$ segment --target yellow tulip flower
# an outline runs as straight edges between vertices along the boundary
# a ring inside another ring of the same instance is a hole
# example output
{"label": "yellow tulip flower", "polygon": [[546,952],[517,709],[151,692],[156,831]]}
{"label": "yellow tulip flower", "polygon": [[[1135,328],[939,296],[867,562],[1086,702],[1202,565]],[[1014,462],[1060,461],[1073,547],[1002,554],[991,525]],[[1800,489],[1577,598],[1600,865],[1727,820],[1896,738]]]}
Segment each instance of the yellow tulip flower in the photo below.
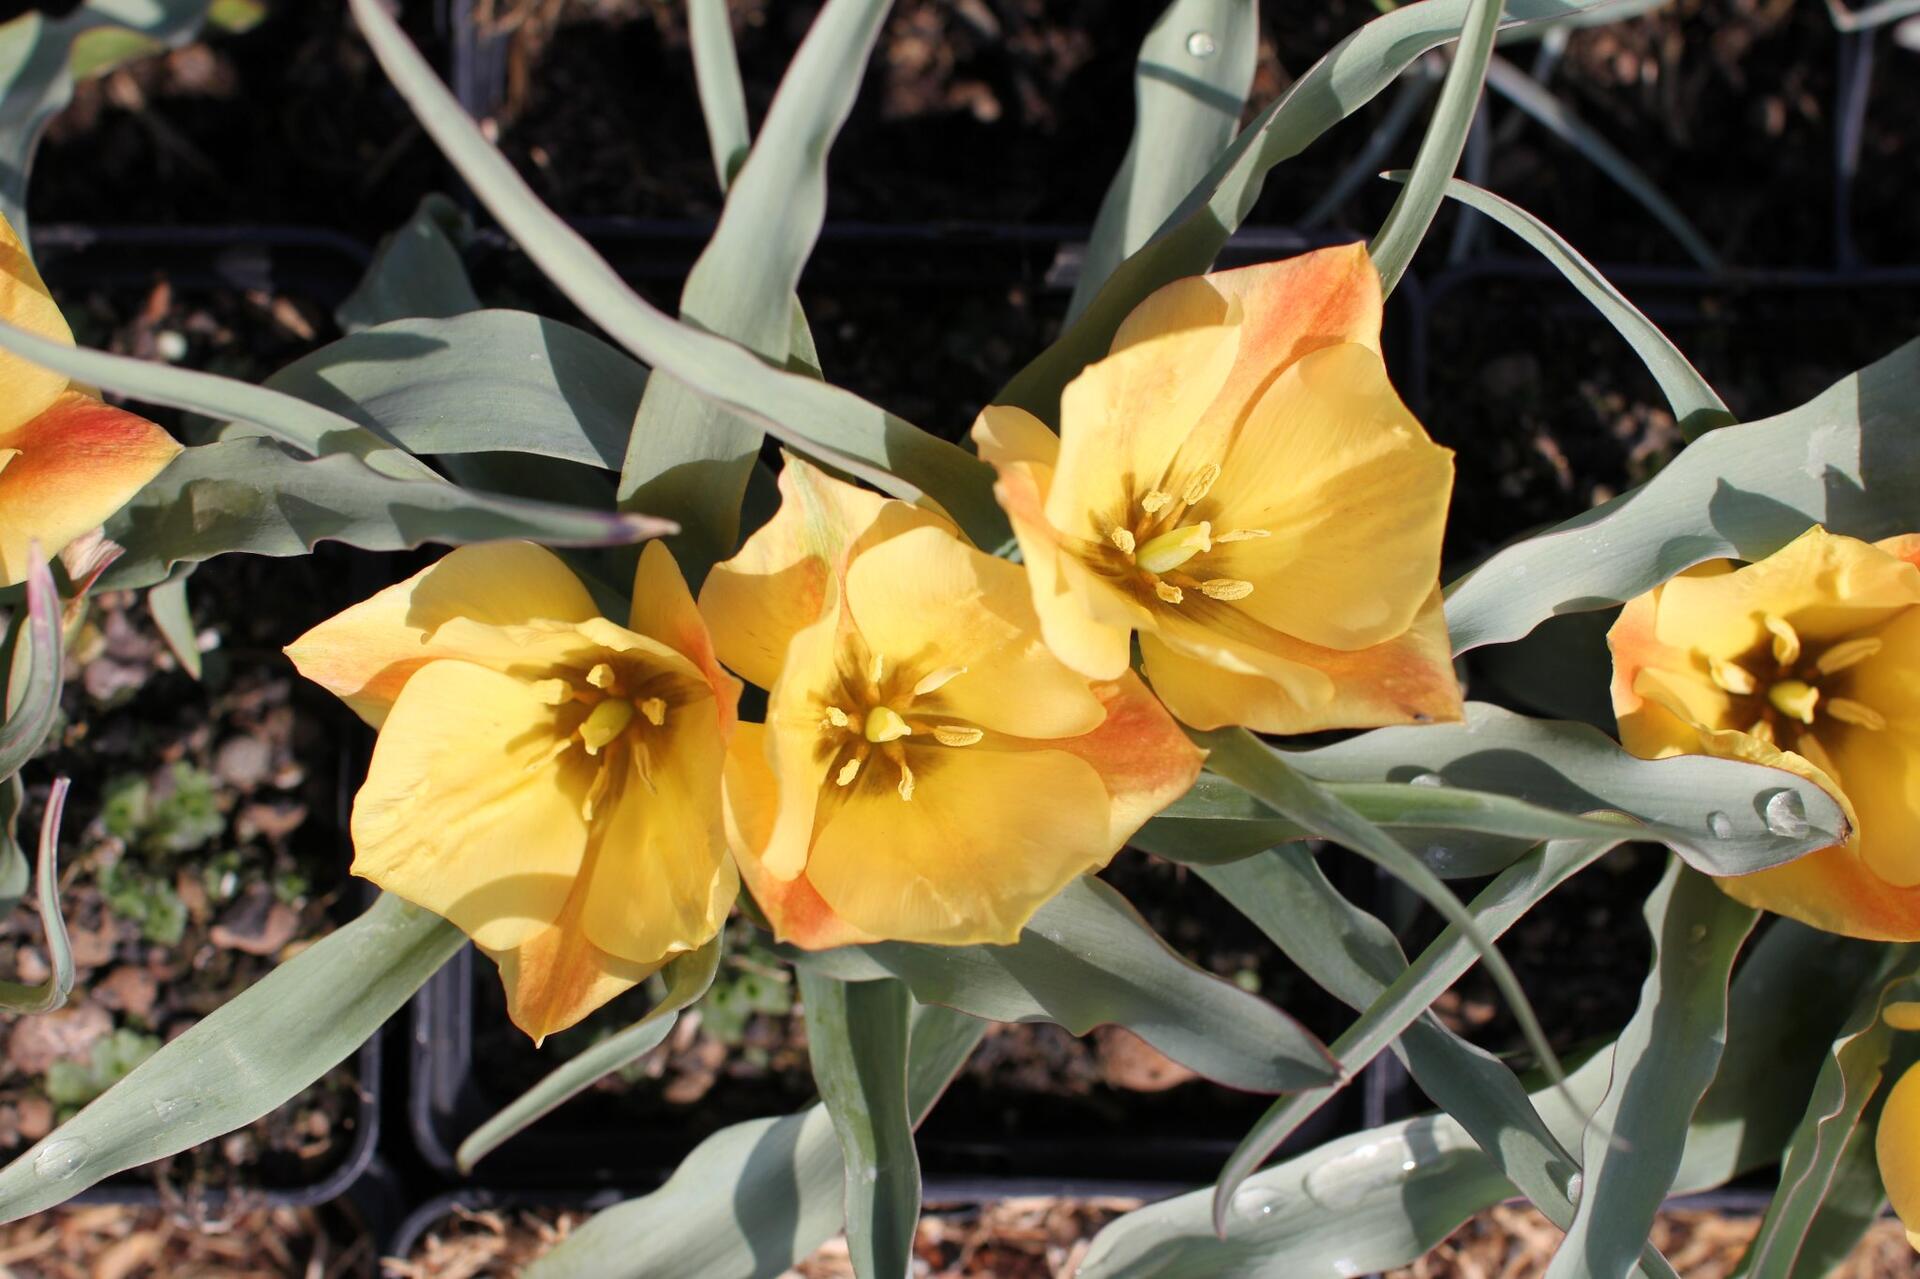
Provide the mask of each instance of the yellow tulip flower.
{"label": "yellow tulip flower", "polygon": [[1849,839],[1776,869],[1720,882],[1738,900],[1837,933],[1878,940],[1920,941],[1920,534],[1870,544],[1816,527],[1766,559],[1738,568],[1723,559],[1702,564],[1628,603],[1608,635],[1614,662],[1612,697],[1624,746],[1641,757],[1708,754],[1769,764],[1808,777],[1835,795],[1849,817]]}
{"label": "yellow tulip flower", "polygon": [[[1886,1097],[1875,1134],[1877,1159],[1885,1190],[1894,1209],[1906,1227],[1909,1244],[1920,1250],[1920,1066],[1909,1067]],[[1885,1012],[1885,1021],[1899,1031],[1920,1031],[1920,1004],[1904,1002],[1890,1005]]]}
{"label": "yellow tulip flower", "polygon": [[[36,542],[43,557],[51,556],[113,514],[180,452],[180,445],[158,426],[136,415],[108,405],[88,390],[71,384],[66,377],[7,352],[0,352],[0,587],[24,581]],[[72,345],[71,331],[9,222],[0,215],[0,320],[46,338]]]}
{"label": "yellow tulip flower", "polygon": [[1131,635],[1138,633],[1146,677],[1176,717],[1201,729],[1238,725],[1275,733],[1459,719],[1461,710],[1437,584],[1441,539],[1452,482],[1452,454],[1432,442],[1392,389],[1379,348],[1381,282],[1362,245],[1325,249],[1280,262],[1177,281],[1147,298],[1124,322],[1107,357],[1087,367],[1062,394],[1060,435],[1019,407],[990,406],[972,431],[983,457],[998,469],[997,493],[1019,540],[1046,641],[1062,661],[1092,679],[1115,679],[1129,666]]}
{"label": "yellow tulip flower", "polygon": [[553,553],[524,542],[458,548],[423,572],[320,624],[286,649],[299,671],[336,694],[380,732],[367,775],[353,808],[354,873],[454,922],[499,964],[513,1021],[538,1042],[641,981],[675,955],[699,947],[718,933],[737,893],[738,879],[726,849],[720,794],[726,743],[733,730],[740,684],[720,669],[693,598],[670,553],[657,541],[642,552],[627,626],[603,618],[585,588]]}
{"label": "yellow tulip flower", "polygon": [[953,944],[1013,942],[1036,909],[1075,877],[1105,864],[1146,818],[1187,790],[1200,768],[1201,755],[1131,671],[1092,681],[1058,661],[1041,640],[1023,569],[968,546],[944,517],[854,488],[789,457],[780,479],[782,503],[775,517],[709,577],[699,600],[725,664],[770,694],[765,725],[741,725],[728,756],[726,789],[731,842],[746,883],[780,937],[810,949],[881,939]]}

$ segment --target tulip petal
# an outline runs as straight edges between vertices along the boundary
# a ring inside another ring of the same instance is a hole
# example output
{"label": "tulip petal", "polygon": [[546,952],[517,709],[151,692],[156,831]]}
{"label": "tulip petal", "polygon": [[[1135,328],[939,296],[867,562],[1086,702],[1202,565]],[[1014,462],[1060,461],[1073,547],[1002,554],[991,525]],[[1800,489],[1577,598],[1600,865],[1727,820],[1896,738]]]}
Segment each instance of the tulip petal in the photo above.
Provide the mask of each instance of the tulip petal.
{"label": "tulip petal", "polygon": [[540,929],[518,947],[486,951],[499,967],[511,1020],[539,1046],[546,1036],[569,1028],[612,999],[628,991],[658,970],[665,961],[643,965],[623,960],[596,947],[578,927],[555,925]]}
{"label": "tulip petal", "polygon": [[915,710],[948,715],[993,731],[1032,738],[1073,737],[1099,726],[1105,713],[1085,679],[1058,661],[1040,637],[1025,572],[1017,565],[980,553],[941,529],[921,527],[862,553],[847,571],[847,602],[854,624],[871,651],[920,673],[959,667],[961,671],[932,695],[915,701]]}
{"label": "tulip petal", "polygon": [[1205,559],[1206,575],[1250,581],[1254,590],[1237,606],[1270,627],[1324,648],[1357,649],[1380,643],[1403,632],[1427,599],[1438,576],[1440,550],[1453,474],[1452,453],[1433,443],[1400,401],[1376,351],[1345,343],[1313,352],[1282,371],[1234,433],[1206,505],[1216,531],[1263,528],[1270,536],[1218,545]]}
{"label": "tulip petal", "polygon": [[1841,639],[1886,622],[1903,609],[1920,603],[1920,568],[1867,542],[1831,534],[1817,525],[1771,556],[1724,575],[1683,575],[1664,584],[1658,609],[1657,634],[1663,640],[1717,658],[1738,658],[1764,639],[1763,617],[1770,615],[1788,620],[1805,643],[1818,644]]}
{"label": "tulip petal", "polygon": [[[44,411],[23,422],[0,429],[0,454],[10,455],[0,471],[0,586],[24,581],[30,556],[29,543],[37,539],[45,555],[55,554],[69,542],[112,516],[181,451],[180,445],[154,423],[75,391],[57,392],[41,402]],[[23,401],[8,398],[2,419]],[[5,387],[8,366],[0,361],[0,387]],[[0,307],[5,305],[4,289],[0,289]]]}
{"label": "tulip petal", "polygon": [[587,826],[581,811],[592,773],[577,766],[578,752],[554,757],[557,734],[554,710],[525,682],[472,663],[445,659],[423,666],[407,681],[386,717],[352,815],[354,873],[446,918],[490,951],[514,950],[559,918],[586,852]]}
{"label": "tulip petal", "polygon": [[784,879],[767,873],[760,858],[775,823],[780,791],[767,757],[766,725],[742,722],[729,745],[725,776],[728,837],[743,881],[780,940],[813,950],[878,941],[878,937],[855,928],[834,914],[804,875]]}
{"label": "tulip petal", "polygon": [[586,937],[597,947],[623,960],[650,964],[704,944],[718,932],[737,893],[738,879],[728,855],[722,816],[721,780],[725,751],[724,739],[710,708],[704,701],[676,707],[644,777],[636,765],[629,766],[593,823],[586,864],[581,873],[581,921]]}
{"label": "tulip petal", "polygon": [[1095,684],[1092,691],[1106,709],[1100,725],[1082,736],[1043,743],[1045,747],[1073,754],[1093,767],[1110,795],[1109,840],[1117,846],[1126,843],[1145,821],[1188,792],[1198,775],[1206,754],[1193,744],[1162,703],[1135,674],[1129,672],[1119,680]]}
{"label": "tulip petal", "polygon": [[598,610],[587,590],[555,554],[527,542],[499,542],[456,548],[429,568],[317,625],[284,650],[302,675],[326,687],[369,723],[379,727],[410,676],[435,659],[453,657],[493,666],[520,654],[517,646],[482,629],[523,625],[537,619],[574,624],[598,617]]}
{"label": "tulip petal", "polygon": [[1034,911],[1075,877],[1103,865],[1117,849],[1108,832],[1108,794],[1098,774],[1083,760],[1063,751],[1002,752],[983,746],[940,751],[937,763],[921,763],[932,749],[914,759],[921,777],[912,800],[903,799],[890,787],[859,788],[838,806],[815,839],[806,875],[824,903],[855,928],[892,939],[939,944],[1013,943]]}
{"label": "tulip petal", "polygon": [[1920,1067],[1910,1067],[1887,1095],[1876,1132],[1876,1151],[1881,1177],[1891,1204],[1905,1226],[1910,1245],[1920,1250]]}
{"label": "tulip petal", "polygon": [[936,513],[878,495],[834,479],[797,457],[788,454],[778,480],[782,500],[772,519],[748,539],[737,555],[712,569],[700,592],[699,607],[711,630],[720,660],[750,683],[767,690],[774,685],[793,635],[816,620],[828,606],[853,551],[915,527],[930,526],[952,529],[951,523]]}
{"label": "tulip petal", "polygon": [[1407,628],[1384,643],[1356,650],[1322,648],[1268,630],[1256,649],[1241,643],[1222,648],[1220,624],[1163,616],[1161,634],[1141,636],[1144,671],[1155,691],[1180,721],[1201,730],[1241,725],[1263,733],[1295,734],[1329,729],[1456,721],[1463,715],[1462,694],[1453,668],[1440,592],[1431,587],[1425,604]]}
{"label": "tulip petal", "polygon": [[[0,320],[62,344],[73,345],[72,332],[10,223],[0,215]],[[48,409],[69,387],[69,378],[8,351],[0,351],[0,436],[15,429]]]}
{"label": "tulip petal", "polygon": [[663,542],[651,541],[642,550],[636,572],[628,627],[634,632],[667,645],[695,665],[715,691],[718,720],[722,734],[730,733],[736,721],[741,684],[720,667],[709,631],[674,557]]}
{"label": "tulip petal", "polygon": [[1855,851],[1866,868],[1889,889],[1911,890],[1920,885],[1920,843],[1914,836],[1920,829],[1920,737],[1894,727],[1876,731],[1852,726],[1822,732],[1822,742],[1831,758],[1835,772],[1859,818]]}

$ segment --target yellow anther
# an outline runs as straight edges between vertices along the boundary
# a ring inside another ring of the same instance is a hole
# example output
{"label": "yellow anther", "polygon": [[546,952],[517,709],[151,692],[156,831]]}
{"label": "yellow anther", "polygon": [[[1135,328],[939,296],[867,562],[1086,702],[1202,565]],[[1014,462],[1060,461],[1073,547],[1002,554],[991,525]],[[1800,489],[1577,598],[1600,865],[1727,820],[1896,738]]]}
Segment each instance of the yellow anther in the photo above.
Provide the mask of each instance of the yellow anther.
{"label": "yellow anther", "polygon": [[1213,539],[1216,544],[1237,542],[1267,538],[1272,535],[1270,530],[1258,528],[1249,528],[1245,529],[1237,529],[1215,535]]}
{"label": "yellow anther", "polygon": [[1756,678],[1750,671],[1736,663],[1722,659],[1709,659],[1709,673],[1714,684],[1724,691],[1739,696],[1752,694],[1758,686]]}
{"label": "yellow anther", "polygon": [[1110,532],[1109,537],[1112,544],[1124,554],[1131,555],[1136,551],[1136,539],[1134,533],[1125,528],[1116,527]]}
{"label": "yellow anther", "polygon": [[1776,662],[1782,666],[1789,666],[1798,660],[1802,649],[1801,642],[1796,630],[1785,619],[1772,615],[1766,615],[1763,620],[1766,628],[1773,636],[1772,651]]}
{"label": "yellow anther", "polygon": [[622,734],[631,722],[636,710],[629,701],[609,698],[598,703],[579,727],[578,733],[589,755],[597,755],[602,748]]}
{"label": "yellow anther", "polygon": [[910,801],[914,798],[915,780],[913,772],[903,761],[900,766],[900,777],[897,788],[900,796],[903,800]]}
{"label": "yellow anther", "polygon": [[953,747],[965,747],[975,744],[984,738],[984,731],[976,727],[958,725],[938,724],[931,729],[935,738],[940,744]]}
{"label": "yellow anther", "polygon": [[1883,730],[1887,725],[1887,720],[1881,713],[1859,702],[1843,697],[1828,698],[1825,704],[1827,711],[1832,717],[1845,723],[1873,731]]}
{"label": "yellow anther", "polygon": [[1221,473],[1221,467],[1216,463],[1208,463],[1190,481],[1183,493],[1183,500],[1190,506],[1199,503],[1206,495]]}
{"label": "yellow anther", "polygon": [[841,787],[846,787],[854,781],[860,769],[861,761],[855,757],[847,760],[841,767],[836,776],[836,784]]}
{"label": "yellow anther", "polygon": [[882,683],[885,673],[885,660],[881,655],[875,654],[870,659],[868,667],[868,674],[870,682],[877,687]]}
{"label": "yellow anther", "polygon": [[1163,601],[1170,604],[1180,604],[1183,600],[1183,593],[1180,588],[1164,581],[1156,581],[1154,587],[1156,595]]}
{"label": "yellow anther", "polygon": [[1171,495],[1165,492],[1157,490],[1150,490],[1140,500],[1141,509],[1148,515],[1155,514],[1170,505],[1173,499]]}
{"label": "yellow anther", "polygon": [[644,699],[639,704],[639,710],[648,723],[656,727],[663,726],[666,718],[667,704],[663,698],[655,696]]}
{"label": "yellow anther", "polygon": [[1210,598],[1221,601],[1233,601],[1242,599],[1252,594],[1254,588],[1251,582],[1237,579],[1219,578],[1203,582],[1200,587],[1201,591]]}
{"label": "yellow anther", "polygon": [[1209,521],[1201,521],[1195,524],[1179,526],[1150,540],[1138,549],[1135,562],[1148,573],[1161,574],[1178,567],[1194,557],[1211,549],[1212,541]]}
{"label": "yellow anther", "polygon": [[913,687],[912,691],[915,696],[927,696],[939,690],[953,679],[966,672],[967,668],[962,665],[954,665],[940,668],[922,677]]}
{"label": "yellow anther", "polygon": [[604,690],[612,688],[615,683],[615,673],[610,665],[603,662],[593,666],[588,673],[586,681],[594,687]]}
{"label": "yellow anther", "polygon": [[828,705],[825,710],[825,725],[837,728],[847,728],[850,723],[850,718],[846,711],[836,706]]}
{"label": "yellow anther", "polygon": [[1886,1023],[1894,1029],[1905,1031],[1920,1030],[1920,1002],[1906,1001],[1896,1001],[1887,1005],[1882,1015]]}
{"label": "yellow anther", "polygon": [[557,678],[549,678],[536,681],[531,685],[531,691],[536,699],[548,705],[559,706],[571,701],[573,694],[573,688],[567,681]]}
{"label": "yellow anther", "polygon": [[1800,680],[1783,680],[1775,683],[1768,689],[1768,701],[1782,714],[1809,725],[1814,722],[1816,708],[1820,699],[1819,690]]}
{"label": "yellow anther", "polygon": [[1876,637],[1861,637],[1834,645],[1821,654],[1815,661],[1816,668],[1823,674],[1835,674],[1879,653],[1884,646],[1883,641]]}
{"label": "yellow anther", "polygon": [[880,706],[869,710],[864,725],[864,734],[867,740],[874,743],[883,743],[900,739],[911,735],[912,729],[900,714],[888,707]]}

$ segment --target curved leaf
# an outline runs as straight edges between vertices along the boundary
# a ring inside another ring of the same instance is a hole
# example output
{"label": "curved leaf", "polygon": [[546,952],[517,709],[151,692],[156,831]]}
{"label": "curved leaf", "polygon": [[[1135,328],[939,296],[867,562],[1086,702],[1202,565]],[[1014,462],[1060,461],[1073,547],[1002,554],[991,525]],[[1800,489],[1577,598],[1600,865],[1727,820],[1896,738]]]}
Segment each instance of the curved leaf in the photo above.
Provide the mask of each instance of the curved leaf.
{"label": "curved leaf", "polygon": [[469,1174],[481,1159],[541,1118],[608,1075],[627,1066],[664,1041],[676,1023],[680,1012],[701,998],[712,984],[718,969],[724,945],[724,932],[700,948],[677,957],[665,968],[669,984],[665,995],[640,1021],[602,1039],[560,1066],[469,1134],[456,1150],[455,1163],[461,1174]]}
{"label": "curved leaf", "polygon": [[39,838],[39,849],[35,875],[38,886],[38,903],[51,969],[44,981],[32,985],[0,980],[0,1010],[18,1015],[51,1012],[66,1004],[74,981],[75,972],[68,931],[60,907],[57,851],[59,834],[70,778],[58,777],[53,782],[46,801]]}
{"label": "curved leaf", "polygon": [[37,543],[30,543],[26,587],[26,607],[17,620],[9,674],[0,708],[6,714],[0,726],[0,780],[11,778],[38,751],[52,729],[58,713],[63,660],[59,597],[52,576]]}
{"label": "curved leaf", "polygon": [[1503,9],[1502,0],[1470,0],[1456,47],[1413,167],[1368,251],[1382,277],[1383,291],[1389,295],[1405,272],[1443,202],[1445,189],[1457,167],[1477,112]]}
{"label": "curved leaf", "polygon": [[790,955],[797,964],[848,982],[899,978],[921,1003],[947,1006],[991,1021],[1053,1022],[1080,1036],[1103,1024],[1122,1024],[1171,1058],[1212,1079],[1251,1091],[1276,1092],[1325,1083],[1335,1076],[1325,1049],[1311,1034],[1274,1006],[1199,968],[1172,950],[1113,888],[1098,880],[1083,876],[1039,910],[1016,945],[935,946],[893,942]]}
{"label": "curved leaf", "polygon": [[846,1229],[852,1266],[858,1279],[889,1279],[910,1274],[921,1199],[921,1182],[907,1088],[911,999],[904,984],[891,980],[845,983],[802,967],[799,974],[806,1019],[809,1055],[816,1084],[837,1136],[844,1168]]}
{"label": "curved leaf", "polygon": [[698,93],[718,183],[723,191],[729,187],[749,152],[751,136],[743,84],[740,76],[726,0],[688,0],[687,22]]}
{"label": "curved leaf", "polygon": [[364,276],[334,313],[343,330],[351,333],[396,320],[414,318],[446,319],[482,308],[467,274],[460,247],[471,233],[470,219],[448,197],[435,193],[423,196],[414,214],[399,228],[383,237]]}
{"label": "curved leaf", "polygon": [[11,1221],[53,1207],[112,1174],[189,1148],[250,1123],[289,1099],[359,1047],[466,941],[457,928],[432,914],[385,894],[364,915],[300,952],[170,1042],[82,1111],[0,1170],[0,1219]]}
{"label": "curved leaf", "polygon": [[1808,403],[1766,420],[1715,430],[1697,440],[1650,481],[1594,509],[1497,553],[1450,590],[1446,613],[1456,652],[1519,638],[1550,616],[1619,605],[1702,560],[1725,556],[1757,561],[1820,522],[1835,532],[1870,540],[1913,531],[1920,498],[1920,339],[1844,379]]}

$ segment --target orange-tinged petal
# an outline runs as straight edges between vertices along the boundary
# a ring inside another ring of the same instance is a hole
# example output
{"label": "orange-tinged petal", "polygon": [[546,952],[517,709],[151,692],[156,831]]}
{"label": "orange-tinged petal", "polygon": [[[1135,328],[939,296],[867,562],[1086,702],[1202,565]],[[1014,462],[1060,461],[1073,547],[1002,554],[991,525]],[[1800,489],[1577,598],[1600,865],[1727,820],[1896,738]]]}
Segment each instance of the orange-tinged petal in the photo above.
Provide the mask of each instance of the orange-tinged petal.
{"label": "orange-tinged petal", "polygon": [[630,990],[658,970],[665,961],[642,965],[618,958],[596,947],[579,928],[554,925],[542,928],[517,947],[501,950],[482,948],[498,965],[506,995],[510,1019],[539,1046],[546,1036],[567,1029],[610,1000]]}
{"label": "orange-tinged petal", "polygon": [[729,746],[725,775],[728,837],[744,882],[779,939],[811,950],[878,941],[879,937],[857,929],[833,913],[805,877],[781,878],[766,873],[760,856],[772,831],[779,800],[778,784],[768,762],[765,725],[742,723]]}
{"label": "orange-tinged petal", "polygon": [[1034,738],[1078,737],[1101,724],[1104,712],[1085,679],[1061,663],[1041,640],[1025,573],[1020,567],[979,552],[944,530],[929,527],[911,530],[861,554],[847,570],[847,605],[853,622],[870,651],[893,663],[908,663],[916,674],[957,670],[933,695],[914,703],[927,714],[949,714],[989,730]]}
{"label": "orange-tinged petal", "polygon": [[1095,729],[1078,737],[1046,742],[1043,746],[1076,755],[1094,768],[1109,793],[1109,840],[1117,846],[1129,839],[1145,821],[1187,792],[1197,777],[1205,757],[1180,728],[1160,700],[1131,671],[1117,681],[1096,683],[1091,690],[1105,708],[1105,717]]}
{"label": "orange-tinged petal", "polygon": [[[1453,669],[1441,598],[1436,586],[1409,627],[1385,643],[1355,650],[1321,648],[1270,631],[1257,651],[1243,645],[1222,651],[1217,632],[1195,624],[1162,628],[1161,634],[1141,636],[1145,676],[1176,718],[1200,730],[1240,725],[1262,732],[1289,734],[1344,728],[1455,721],[1463,715],[1462,694]],[[1231,667],[1223,664],[1223,656],[1236,659]]]}
{"label": "orange-tinged petal", "polygon": [[[11,224],[0,215],[0,320],[57,342],[72,346],[73,335]],[[67,391],[69,379],[9,351],[0,351],[0,436],[37,417]]]}
{"label": "orange-tinged petal", "polygon": [[415,671],[388,712],[352,813],[353,872],[455,923],[479,944],[493,951],[516,949],[560,917],[586,852],[588,827],[581,810],[592,774],[578,766],[579,752],[555,757],[555,710],[524,681],[468,662],[440,659]]}
{"label": "orange-tinged petal", "polygon": [[715,691],[718,721],[723,735],[734,729],[741,684],[721,668],[710,633],[674,557],[663,542],[653,540],[643,548],[636,571],[629,623],[630,630],[665,644],[695,664]]}
{"label": "orange-tinged petal", "polygon": [[914,763],[921,776],[912,800],[902,799],[889,785],[855,786],[816,835],[805,874],[825,904],[854,928],[892,939],[940,944],[1012,943],[1035,910],[1078,875],[1104,865],[1118,848],[1108,834],[1108,794],[1099,776],[1086,761],[1062,750],[1001,752],[986,745],[940,751],[937,763]]}
{"label": "orange-tinged petal", "polygon": [[[44,555],[55,554],[70,541],[107,520],[181,452],[180,445],[154,423],[76,391],[59,391],[42,401],[43,412],[0,431],[0,454],[7,458],[0,470],[0,586],[23,581],[30,557],[29,542],[38,541]],[[0,378],[6,377],[6,366],[0,362]],[[9,409],[22,402],[8,398]]]}
{"label": "orange-tinged petal", "polygon": [[1197,514],[1211,516],[1214,530],[1264,529],[1270,536],[1218,545],[1204,559],[1206,575],[1250,581],[1254,589],[1238,607],[1276,630],[1323,647],[1357,649],[1380,643],[1404,631],[1428,597],[1438,576],[1440,549],[1453,477],[1452,452],[1433,443],[1394,392],[1378,353],[1355,343],[1320,348],[1284,369],[1234,432],[1218,479]]}
{"label": "orange-tinged petal", "polygon": [[943,516],[833,479],[796,456],[788,455],[778,479],[782,500],[772,519],[747,539],[737,556],[713,568],[700,591],[699,608],[711,630],[720,660],[755,686],[772,688],[792,636],[817,619],[833,600],[849,557],[857,547],[874,544],[915,526],[953,527]]}
{"label": "orange-tinged petal", "polygon": [[522,626],[537,621],[580,623],[600,616],[591,596],[557,555],[527,542],[499,542],[456,548],[427,569],[322,622],[286,648],[287,654],[303,675],[327,688],[370,723],[379,726],[410,676],[436,658],[455,657],[497,666],[501,653],[516,651],[501,637],[478,629]]}
{"label": "orange-tinged petal", "polygon": [[769,693],[767,732],[763,738],[767,764],[776,783],[778,800],[764,837],[755,842],[756,856],[768,875],[788,881],[803,873],[815,828],[822,787],[827,784],[832,757],[819,749],[820,726],[827,709],[819,694],[830,686],[837,670],[842,619],[838,610],[803,629],[789,643],[786,662]]}
{"label": "orange-tinged petal", "polygon": [[1774,554],[1729,574],[1680,576],[1662,589],[1656,625],[1659,638],[1716,658],[1737,658],[1765,638],[1764,617],[1771,615],[1788,621],[1806,644],[1828,643],[1867,630],[1920,602],[1920,567],[1863,541],[1831,534],[1817,525]]}
{"label": "orange-tinged petal", "polygon": [[1910,1067],[1889,1093],[1883,1107],[1876,1135],[1876,1151],[1881,1177],[1891,1204],[1905,1226],[1910,1245],[1920,1250],[1920,1067]]}

